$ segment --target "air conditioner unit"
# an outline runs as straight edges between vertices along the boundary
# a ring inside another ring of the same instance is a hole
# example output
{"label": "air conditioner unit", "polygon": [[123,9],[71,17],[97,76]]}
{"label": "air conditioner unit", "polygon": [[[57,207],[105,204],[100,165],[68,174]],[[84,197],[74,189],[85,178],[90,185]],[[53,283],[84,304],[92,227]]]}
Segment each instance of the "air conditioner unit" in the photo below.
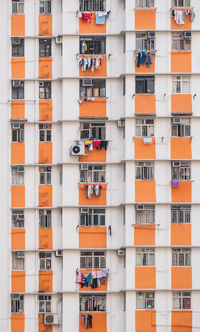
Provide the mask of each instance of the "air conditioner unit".
{"label": "air conditioner unit", "polygon": [[17,172],[20,173],[24,172],[24,166],[18,166],[17,168]]}
{"label": "air conditioner unit", "polygon": [[125,125],[125,121],[124,120],[121,120],[117,121],[117,126],[120,127],[124,127]]}
{"label": "air conditioner unit", "polygon": [[173,118],[173,123],[176,124],[180,124],[181,122],[181,118],[180,117],[177,117]]}
{"label": "air conditioner unit", "polygon": [[155,37],[155,32],[148,32],[147,35],[149,38],[154,37]]}
{"label": "air conditioner unit", "polygon": [[20,38],[15,38],[17,37],[13,38],[12,39],[12,44],[15,45],[19,45],[20,43]]}
{"label": "air conditioner unit", "polygon": [[44,324],[47,325],[58,325],[58,315],[56,314],[44,314]]}
{"label": "air conditioner unit", "polygon": [[12,86],[15,87],[20,87],[21,84],[19,80],[14,80],[16,81],[12,81]]}
{"label": "air conditioner unit", "polygon": [[81,213],[87,214],[88,212],[88,208],[81,208]]}
{"label": "air conditioner unit", "polygon": [[82,82],[82,86],[93,86],[93,82],[92,79],[90,79],[86,78],[88,79],[83,79]]}
{"label": "air conditioner unit", "polygon": [[152,144],[152,138],[144,137],[143,139],[143,143],[146,144]]}
{"label": "air conditioner unit", "polygon": [[180,161],[173,161],[172,163],[173,167],[180,167]]}
{"label": "air conditioner unit", "polygon": [[57,44],[62,44],[62,37],[56,37],[55,42]]}
{"label": "air conditioner unit", "polygon": [[75,155],[77,156],[84,155],[85,151],[85,149],[84,145],[75,145],[71,146],[71,154],[72,156]]}
{"label": "air conditioner unit", "polygon": [[187,31],[188,32],[184,32],[184,36],[187,40],[187,38],[191,38],[191,32]]}
{"label": "air conditioner unit", "polygon": [[57,257],[62,257],[63,255],[63,251],[61,249],[57,249],[59,250],[56,250],[55,255]]}
{"label": "air conditioner unit", "polygon": [[118,250],[117,253],[118,256],[125,256],[125,250]]}
{"label": "air conditioner unit", "polygon": [[19,129],[20,127],[20,123],[18,122],[13,122],[12,124],[12,128],[15,129]]}
{"label": "air conditioner unit", "polygon": [[142,204],[137,204],[136,207],[137,210],[144,210],[144,205]]}
{"label": "air conditioner unit", "polygon": [[39,82],[39,87],[44,87],[44,82]]}
{"label": "air conditioner unit", "polygon": [[18,251],[17,254],[17,258],[22,259],[26,256],[25,255],[24,251]]}
{"label": "air conditioner unit", "polygon": [[87,170],[88,170],[88,164],[81,164],[80,168],[82,171]]}

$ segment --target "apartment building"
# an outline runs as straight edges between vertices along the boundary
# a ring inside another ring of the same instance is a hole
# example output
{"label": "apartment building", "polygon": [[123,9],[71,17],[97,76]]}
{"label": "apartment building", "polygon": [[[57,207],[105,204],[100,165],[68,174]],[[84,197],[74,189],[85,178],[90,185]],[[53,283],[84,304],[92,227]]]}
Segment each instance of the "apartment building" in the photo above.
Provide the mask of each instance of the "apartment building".
{"label": "apartment building", "polygon": [[2,258],[0,321],[0,331],[23,332],[82,332],[89,330],[97,332],[200,332],[200,280],[199,276],[200,234],[199,214],[200,208],[199,188],[200,148],[200,86],[199,40],[200,36],[200,4],[197,0],[9,0],[1,2],[1,71],[0,90],[1,186],[0,191],[2,215],[0,239]]}

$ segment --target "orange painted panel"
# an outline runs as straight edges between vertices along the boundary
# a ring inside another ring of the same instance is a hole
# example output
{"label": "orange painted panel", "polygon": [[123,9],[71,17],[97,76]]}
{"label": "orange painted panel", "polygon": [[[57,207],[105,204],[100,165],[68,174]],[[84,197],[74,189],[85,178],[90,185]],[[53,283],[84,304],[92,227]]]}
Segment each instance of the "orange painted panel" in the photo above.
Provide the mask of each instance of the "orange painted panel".
{"label": "orange painted panel", "polygon": [[44,325],[44,314],[39,314],[38,317],[38,332],[53,332],[53,327],[49,325],[48,327],[48,325]]}
{"label": "orange painted panel", "polygon": [[46,293],[54,291],[53,290],[53,271],[49,270],[47,271],[39,271],[39,292],[46,292]]}
{"label": "orange painted panel", "polygon": [[24,250],[25,248],[25,229],[23,228],[12,228],[11,231],[11,246],[12,250]]}
{"label": "orange painted panel", "polygon": [[[79,76],[82,77],[86,77],[84,76],[91,77],[106,77],[107,75],[107,56],[103,56],[103,60],[101,60],[101,65],[97,70],[96,68],[93,72],[90,67],[88,70],[84,71],[81,70],[81,66],[79,66]],[[93,57],[91,56],[90,56],[91,58]],[[88,57],[87,55],[86,57]]]}
{"label": "orange painted panel", "polygon": [[12,291],[12,293],[16,293],[25,292],[25,271],[12,271],[11,274]]}
{"label": "orange painted panel", "polygon": [[101,196],[99,197],[97,197],[94,193],[89,200],[87,197],[87,190],[85,187],[86,185],[90,185],[89,184],[83,185],[84,184],[79,184],[79,205],[87,206],[88,204],[89,206],[92,205],[97,206],[102,205],[106,205],[107,199],[107,188],[106,184],[100,184],[102,188],[101,191]]}
{"label": "orange painted panel", "polygon": [[52,249],[53,247],[53,237],[52,228],[39,228],[39,249]]}
{"label": "orange painted panel", "polygon": [[180,51],[182,52],[171,52],[171,72],[180,73],[191,73],[192,64],[191,63],[191,52],[186,52]]}
{"label": "orange painted panel", "polygon": [[107,246],[107,228],[105,227],[79,227],[79,248],[106,248]]}
{"label": "orange painted panel", "polygon": [[152,62],[153,62],[149,67],[145,64],[141,64],[140,67],[137,67],[136,62],[135,65],[135,72],[138,73],[154,73],[155,71],[155,55],[152,55]]}
{"label": "orange painted panel", "polygon": [[151,95],[152,94],[136,94],[135,97],[135,113],[138,114],[156,114],[156,103],[155,94]]}
{"label": "orange painted panel", "polygon": [[135,313],[135,332],[156,332],[156,311],[148,310],[136,310]]}
{"label": "orange painted panel", "polygon": [[12,14],[11,17],[11,36],[25,36],[25,15],[23,14]]}
{"label": "orange painted panel", "polygon": [[25,143],[12,142],[11,145],[11,164],[25,164]]}
{"label": "orange painted panel", "polygon": [[152,144],[144,144],[144,140],[145,139],[136,137],[135,140],[135,159],[155,159],[156,157],[155,140],[155,138],[152,138]]}
{"label": "orange painted panel", "polygon": [[137,267],[139,266],[135,267],[135,288],[138,289],[152,289],[156,288],[156,268],[154,267]]}
{"label": "orange painted panel", "polygon": [[51,207],[52,205],[52,185],[39,185],[39,207]]}
{"label": "orange painted panel", "polygon": [[192,182],[188,181],[183,181],[181,182],[179,181],[177,189],[176,187],[173,187],[171,188],[172,202],[192,202]]}
{"label": "orange painted panel", "polygon": [[171,318],[172,332],[192,332],[192,311],[189,311],[184,310],[180,311],[172,311],[171,316]]}
{"label": "orange painted panel", "polygon": [[[85,292],[91,291],[93,292],[98,291],[96,292],[101,291],[107,291],[107,283],[108,277],[105,278],[105,282],[106,283],[102,284],[96,288],[95,287],[93,290],[91,286],[87,287],[84,287],[82,289],[80,284],[79,286],[79,291],[87,291]],[[93,270],[94,272],[94,270],[84,269],[85,270],[81,269],[80,272],[84,274],[88,274],[92,272]],[[95,272],[96,271],[99,271],[97,270],[95,268]]]}
{"label": "orange painted panel", "polygon": [[39,78],[50,78],[48,79],[52,78],[52,57],[40,57],[39,60]]}
{"label": "orange painted panel", "polygon": [[21,100],[19,101],[12,101],[11,104],[11,118],[14,119],[24,119],[25,117],[25,101]]}
{"label": "orange painted panel", "polygon": [[21,57],[23,58],[15,57],[17,58],[11,58],[11,75],[12,79],[24,79],[25,77],[25,58]]}
{"label": "orange painted panel", "polygon": [[191,289],[192,287],[192,267],[186,267],[180,266],[182,267],[176,267],[172,266],[171,269],[171,285],[172,289]]}
{"label": "orange painted panel", "polygon": [[135,225],[134,230],[134,245],[155,245],[155,225]]}
{"label": "orange painted panel", "polygon": [[181,245],[185,246],[186,245],[190,246],[191,244],[191,224],[171,224],[171,245],[181,246]]}
{"label": "orange painted panel", "polygon": [[25,314],[23,313],[11,313],[11,332],[24,332],[25,330]]}
{"label": "orange painted panel", "polygon": [[171,140],[171,159],[192,159],[191,140],[189,137],[172,137]]}
{"label": "orange painted panel", "polygon": [[79,161],[82,162],[106,162],[106,152],[103,148],[102,150],[97,150],[95,147],[92,152],[88,151],[88,148],[85,148],[85,154],[87,154],[87,156],[80,156],[80,157]]}
{"label": "orange painted panel", "polygon": [[87,22],[85,22],[81,19],[79,19],[79,33],[90,34],[106,33],[106,23],[103,25],[96,25],[96,17],[94,12],[93,11],[91,18],[91,23]]}
{"label": "orange painted panel", "polygon": [[11,207],[25,207],[25,186],[23,185],[12,185],[11,188]]}
{"label": "orange painted panel", "polygon": [[102,117],[106,117],[106,98],[97,98],[93,101],[85,101],[81,104],[79,106],[80,116],[91,117],[91,116]]}
{"label": "orange painted panel", "polygon": [[156,10],[154,9],[135,9],[135,29],[138,30],[155,30],[156,26]]}
{"label": "orange painted panel", "polygon": [[[191,16],[190,15],[186,15],[185,18],[185,23],[180,25],[176,23],[175,19],[172,16],[171,19],[171,30],[191,30],[192,24],[191,20]],[[173,9],[176,10],[176,8]],[[179,9],[180,11],[180,8]]]}
{"label": "orange painted panel", "polygon": [[192,95],[190,94],[172,94],[171,97],[171,112],[174,113],[192,113]]}
{"label": "orange painted panel", "polygon": [[[92,329],[89,329],[93,332],[107,332],[107,313],[105,312],[92,312],[91,314],[93,318],[92,321]],[[83,322],[81,318],[81,312],[79,315],[79,332],[85,332],[89,330],[85,328],[85,324]]]}
{"label": "orange painted panel", "polygon": [[52,36],[52,15],[50,14],[46,15],[39,15],[39,36]]}
{"label": "orange painted panel", "polygon": [[42,164],[51,164],[52,162],[52,142],[39,142],[38,151],[39,149],[39,157],[38,155],[39,163]]}
{"label": "orange painted panel", "polygon": [[155,180],[136,180],[135,183],[135,202],[156,202],[156,193]]}
{"label": "orange painted panel", "polygon": [[39,121],[52,121],[52,100],[39,100]]}

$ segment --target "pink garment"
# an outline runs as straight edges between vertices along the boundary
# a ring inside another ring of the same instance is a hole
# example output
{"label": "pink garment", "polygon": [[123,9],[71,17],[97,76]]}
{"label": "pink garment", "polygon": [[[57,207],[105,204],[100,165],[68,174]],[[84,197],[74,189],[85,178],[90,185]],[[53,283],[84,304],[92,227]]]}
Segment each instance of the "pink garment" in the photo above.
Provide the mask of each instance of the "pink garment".
{"label": "pink garment", "polygon": [[97,272],[96,271],[92,271],[92,274],[91,272],[93,279],[95,279],[97,278]]}
{"label": "pink garment", "polygon": [[103,276],[102,270],[98,270],[100,271],[97,271],[97,278],[102,278]]}

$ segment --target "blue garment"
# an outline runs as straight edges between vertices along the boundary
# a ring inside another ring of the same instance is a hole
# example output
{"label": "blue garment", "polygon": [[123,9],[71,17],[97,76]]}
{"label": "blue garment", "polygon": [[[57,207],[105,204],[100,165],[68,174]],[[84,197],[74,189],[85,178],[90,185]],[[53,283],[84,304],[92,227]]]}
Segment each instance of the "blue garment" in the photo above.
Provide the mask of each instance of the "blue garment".
{"label": "blue garment", "polygon": [[152,54],[150,52],[149,57],[149,64],[151,65],[153,63],[152,58]]}
{"label": "blue garment", "polygon": [[145,51],[142,51],[141,54],[140,63],[143,64],[145,63]]}
{"label": "blue garment", "polygon": [[99,25],[104,25],[105,23],[106,18],[105,15],[100,16],[97,12],[96,15],[96,24]]}

